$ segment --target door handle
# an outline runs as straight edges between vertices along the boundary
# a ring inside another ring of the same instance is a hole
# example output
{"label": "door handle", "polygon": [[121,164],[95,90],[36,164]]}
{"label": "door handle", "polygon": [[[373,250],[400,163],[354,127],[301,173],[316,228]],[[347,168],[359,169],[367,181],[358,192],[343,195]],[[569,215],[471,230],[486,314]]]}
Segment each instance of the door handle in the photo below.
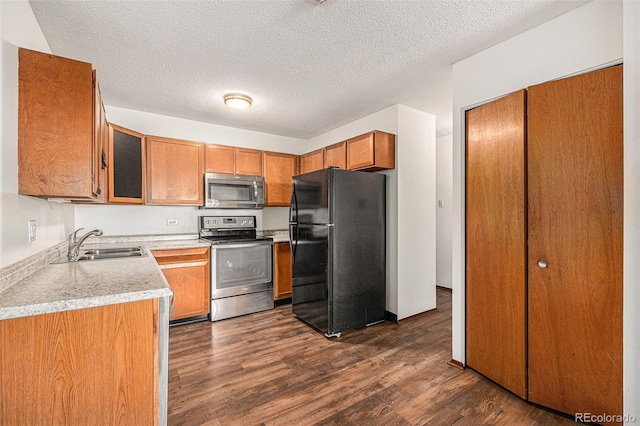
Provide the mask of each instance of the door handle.
{"label": "door handle", "polygon": [[548,268],[547,267],[548,265],[546,261],[544,260],[539,260],[537,263],[538,267],[542,269]]}

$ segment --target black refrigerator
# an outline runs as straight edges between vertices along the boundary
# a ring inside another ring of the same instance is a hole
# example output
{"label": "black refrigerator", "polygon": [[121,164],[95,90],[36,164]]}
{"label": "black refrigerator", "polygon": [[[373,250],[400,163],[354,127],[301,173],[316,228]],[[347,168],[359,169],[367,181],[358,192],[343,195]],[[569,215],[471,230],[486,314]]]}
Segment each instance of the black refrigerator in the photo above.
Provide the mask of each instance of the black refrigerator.
{"label": "black refrigerator", "polygon": [[385,313],[386,281],[386,224],[385,175],[330,168],[294,176],[289,217],[289,227],[292,257],[292,312],[300,319],[324,333],[328,337],[336,337],[345,331],[363,327],[383,320]]}

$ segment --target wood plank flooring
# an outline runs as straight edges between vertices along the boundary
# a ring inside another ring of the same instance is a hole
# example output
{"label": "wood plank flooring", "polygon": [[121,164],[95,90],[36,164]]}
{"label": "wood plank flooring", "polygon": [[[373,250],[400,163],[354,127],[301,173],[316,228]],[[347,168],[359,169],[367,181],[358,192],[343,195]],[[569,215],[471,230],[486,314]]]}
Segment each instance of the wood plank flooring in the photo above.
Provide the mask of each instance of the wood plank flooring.
{"label": "wood plank flooring", "polygon": [[345,333],[338,339],[329,339],[292,316],[290,304],[273,310],[213,323],[203,322],[170,328],[169,373],[169,425],[182,425],[432,425],[504,424],[515,425],[554,425],[573,424],[572,420],[529,404],[471,370],[460,370],[446,364],[451,359],[451,292],[438,288],[438,310],[400,324],[385,322],[368,328]]}

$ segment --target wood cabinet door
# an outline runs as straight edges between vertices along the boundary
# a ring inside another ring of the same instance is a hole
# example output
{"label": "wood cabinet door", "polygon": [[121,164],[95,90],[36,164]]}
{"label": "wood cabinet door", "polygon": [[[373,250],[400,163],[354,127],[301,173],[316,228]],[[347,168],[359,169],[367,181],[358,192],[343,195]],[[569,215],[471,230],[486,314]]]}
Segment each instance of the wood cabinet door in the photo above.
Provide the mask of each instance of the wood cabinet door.
{"label": "wood cabinet door", "polygon": [[324,164],[326,168],[331,167],[337,167],[341,169],[346,170],[347,168],[346,155],[346,142],[341,142],[324,148]]}
{"label": "wood cabinet door", "polygon": [[526,229],[525,104],[526,92],[523,90],[471,110],[466,113],[466,286],[466,359],[467,365],[523,398],[527,397],[526,372]]}
{"label": "wood cabinet door", "polygon": [[320,149],[300,156],[300,174],[323,169],[324,167],[324,149]]}
{"label": "wood cabinet door", "polygon": [[114,124],[109,124],[108,159],[108,203],[143,204],[145,200],[146,174],[145,147],[145,138],[142,134]]}
{"label": "wood cabinet door", "polygon": [[291,254],[289,244],[288,242],[279,242],[274,244],[274,300],[279,300],[289,298],[292,296],[292,273]]}
{"label": "wood cabinet door", "polygon": [[375,158],[374,137],[374,133],[372,132],[348,140],[346,141],[347,149],[347,170],[354,170],[363,168],[374,165]]}
{"label": "wood cabinet door", "polygon": [[96,197],[96,201],[100,202],[104,202],[105,198],[103,191],[104,182],[102,180],[101,169],[102,129],[102,116],[101,118],[102,102],[101,95],[97,79],[96,71],[94,69],[93,74],[93,92],[92,127],[93,134],[92,139],[91,157],[92,161],[92,177],[91,181],[92,187],[92,194]]}
{"label": "wood cabinet door", "polygon": [[595,413],[622,414],[622,302],[623,172],[622,65],[531,87],[528,91],[528,176],[529,258],[528,267],[529,289],[529,399],[533,402],[567,413]]}
{"label": "wood cabinet door", "polygon": [[265,189],[265,206],[289,206],[292,189],[292,177],[298,173],[298,157],[294,155],[269,152],[264,152],[264,167]]}
{"label": "wood cabinet door", "polygon": [[375,130],[376,131],[355,137],[346,141],[347,161],[347,170],[360,170],[372,172],[391,169],[395,168],[395,135]]}
{"label": "wood cabinet door", "polygon": [[236,149],[234,147],[221,145],[206,144],[205,155],[205,172],[213,173],[234,174],[235,172],[235,153]]}
{"label": "wood cabinet door", "polygon": [[157,385],[158,300],[139,301],[0,321],[0,424],[53,424],[86,425],[111,424],[151,425],[157,423],[158,407]]}
{"label": "wood cabinet door", "polygon": [[88,199],[95,198],[92,188],[93,109],[93,73],[91,64],[24,49],[19,49],[18,92],[18,193],[25,195]]}
{"label": "wood cabinet door", "polygon": [[235,148],[235,156],[236,160],[235,167],[235,174],[241,175],[258,176],[263,176],[263,153],[262,151],[245,148]]}
{"label": "wood cabinet door", "polygon": [[196,248],[169,250],[154,250],[153,254],[157,261],[174,294],[173,303],[170,312],[170,321],[203,315],[207,315],[210,311],[210,278],[209,247]]}
{"label": "wood cabinet door", "polygon": [[204,148],[203,143],[156,137],[147,137],[147,204],[184,205],[193,205],[198,206],[203,205]]}

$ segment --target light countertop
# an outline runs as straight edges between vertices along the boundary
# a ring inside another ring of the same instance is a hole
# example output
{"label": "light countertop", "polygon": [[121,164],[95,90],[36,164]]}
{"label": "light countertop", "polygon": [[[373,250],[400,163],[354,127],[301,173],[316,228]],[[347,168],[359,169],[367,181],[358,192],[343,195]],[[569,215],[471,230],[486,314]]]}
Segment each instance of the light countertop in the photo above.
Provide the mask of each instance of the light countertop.
{"label": "light countertop", "polygon": [[0,320],[78,309],[171,296],[172,292],[150,251],[156,249],[186,248],[208,246],[208,242],[197,239],[196,235],[184,236],[153,236],[107,237],[96,239],[100,243],[91,245],[89,239],[83,248],[143,246],[148,256],[53,264],[48,264],[15,283],[0,293]]}
{"label": "light countertop", "polygon": [[265,237],[271,237],[275,243],[282,242],[289,242],[289,234],[288,230],[267,230],[265,231],[257,231],[258,236]]}

